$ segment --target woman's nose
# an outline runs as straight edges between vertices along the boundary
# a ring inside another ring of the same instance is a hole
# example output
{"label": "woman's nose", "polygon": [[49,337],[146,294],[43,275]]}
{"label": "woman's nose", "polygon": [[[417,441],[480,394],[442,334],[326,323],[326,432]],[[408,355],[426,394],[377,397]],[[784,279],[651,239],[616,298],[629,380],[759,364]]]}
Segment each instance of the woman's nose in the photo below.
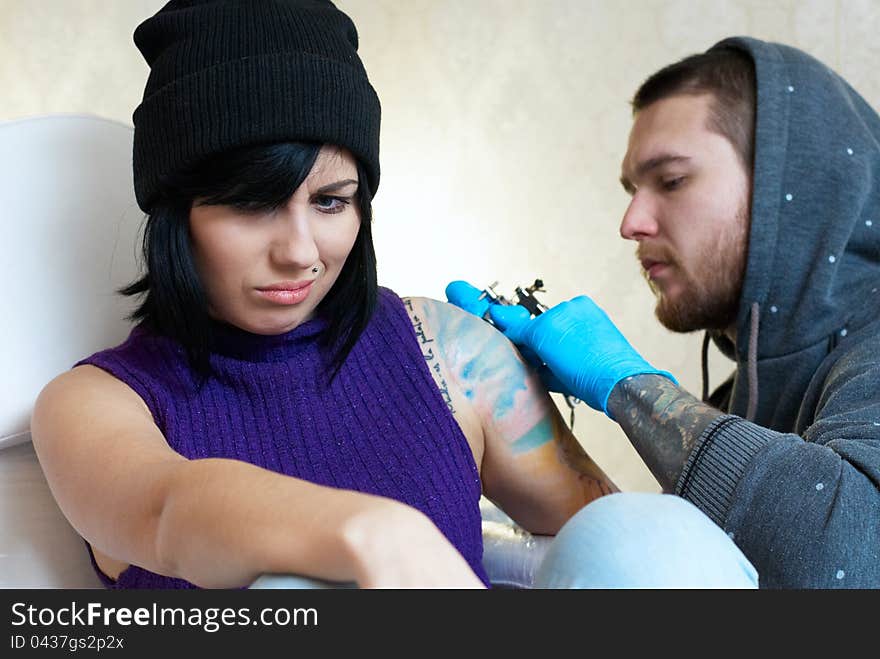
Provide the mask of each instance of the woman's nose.
{"label": "woman's nose", "polygon": [[280,218],[277,231],[272,246],[272,257],[279,265],[292,266],[305,269],[313,266],[319,259],[319,251],[307,212],[296,209],[291,210],[284,210],[284,216]]}

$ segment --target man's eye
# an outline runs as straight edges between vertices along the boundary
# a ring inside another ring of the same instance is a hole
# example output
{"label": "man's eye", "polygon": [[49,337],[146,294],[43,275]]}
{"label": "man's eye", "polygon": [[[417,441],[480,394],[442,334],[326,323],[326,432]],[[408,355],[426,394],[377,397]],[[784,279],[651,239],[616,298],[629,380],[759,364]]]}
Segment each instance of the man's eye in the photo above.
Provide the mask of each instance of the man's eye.
{"label": "man's eye", "polygon": [[347,205],[351,202],[350,198],[337,197],[326,195],[320,195],[315,198],[314,202],[321,211],[327,213],[338,213],[343,211]]}
{"label": "man's eye", "polygon": [[665,190],[670,191],[679,188],[684,181],[686,177],[683,176],[667,179],[662,180],[662,186]]}

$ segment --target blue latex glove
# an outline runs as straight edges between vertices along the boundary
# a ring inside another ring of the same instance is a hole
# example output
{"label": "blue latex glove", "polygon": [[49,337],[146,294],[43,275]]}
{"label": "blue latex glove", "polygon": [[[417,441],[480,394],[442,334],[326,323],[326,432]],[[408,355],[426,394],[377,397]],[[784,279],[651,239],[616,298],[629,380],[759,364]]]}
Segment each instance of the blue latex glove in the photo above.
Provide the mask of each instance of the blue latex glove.
{"label": "blue latex glove", "polygon": [[479,299],[483,292],[465,281],[457,280],[449,283],[446,288],[445,293],[448,301],[452,304],[479,317],[483,318],[490,305],[489,299]]}
{"label": "blue latex glove", "polygon": [[516,306],[490,305],[489,312],[493,321],[513,343],[532,352],[557,378],[567,393],[578,398],[612,418],[607,409],[608,398],[616,383],[630,376],[650,373],[662,375],[677,383],[672,375],[651,366],[636,352],[604,312],[589,297],[580,296],[556,306],[532,319],[527,309]]}
{"label": "blue latex glove", "polygon": [[[446,298],[448,302],[485,320],[492,320],[487,312],[490,306],[501,307],[505,305],[490,303],[487,298],[479,299],[484,292],[465,281],[458,280],[449,283],[446,289]],[[549,391],[556,391],[567,396],[571,395],[553,373],[549,371],[539,357],[525,346],[517,346],[524,359],[530,363],[544,382],[544,387]],[[529,311],[522,307],[504,307],[510,309],[519,309],[529,318]]]}
{"label": "blue latex glove", "polygon": [[[495,323],[488,312],[490,307],[509,309],[513,313],[522,313],[527,321],[530,316],[528,310],[520,306],[507,306],[490,303],[486,298],[480,299],[483,292],[466,281],[456,280],[447,285],[445,293],[448,302],[479,317],[486,319],[487,317]],[[545,387],[548,391],[561,393],[566,396],[572,396],[572,394],[546,366],[540,358],[527,346],[517,345],[520,353],[539,375]]]}

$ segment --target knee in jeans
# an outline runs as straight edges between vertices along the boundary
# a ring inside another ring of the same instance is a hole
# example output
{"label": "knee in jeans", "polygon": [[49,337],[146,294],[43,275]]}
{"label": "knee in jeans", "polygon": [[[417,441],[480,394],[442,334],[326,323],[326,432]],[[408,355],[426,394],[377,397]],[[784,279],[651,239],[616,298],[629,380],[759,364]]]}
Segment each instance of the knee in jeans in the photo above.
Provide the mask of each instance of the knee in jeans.
{"label": "knee in jeans", "polygon": [[642,529],[652,526],[665,526],[671,518],[689,520],[700,524],[711,523],[705,515],[690,503],[679,497],[671,495],[643,493],[614,493],[600,498],[590,503],[573,516],[565,526],[577,526],[583,524],[593,524],[604,527],[609,524],[613,526],[628,525]]}
{"label": "knee in jeans", "polygon": [[553,541],[538,576],[542,587],[753,587],[758,583],[754,569],[720,527],[692,504],[676,496],[642,493],[620,493],[603,497],[589,504],[566,523]]}
{"label": "knee in jeans", "polygon": [[606,551],[613,546],[615,553],[639,552],[660,545],[670,548],[678,544],[691,545],[698,538],[728,543],[729,539],[710,519],[692,504],[676,496],[644,493],[615,493],[596,500],[574,515],[562,528],[556,538],[556,544],[595,547]]}

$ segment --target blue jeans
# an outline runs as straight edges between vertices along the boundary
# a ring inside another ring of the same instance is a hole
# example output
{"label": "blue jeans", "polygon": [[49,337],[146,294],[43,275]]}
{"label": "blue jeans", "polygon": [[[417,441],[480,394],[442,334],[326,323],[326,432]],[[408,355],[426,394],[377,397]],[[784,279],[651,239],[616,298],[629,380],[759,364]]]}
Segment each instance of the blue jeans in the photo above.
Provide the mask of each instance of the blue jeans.
{"label": "blue jeans", "polygon": [[[756,588],[758,584],[757,572],[730,538],[704,514],[684,499],[670,495],[639,493],[620,493],[602,497],[588,505],[572,517],[552,540],[526,550],[524,555],[518,557],[516,547],[508,557],[517,566],[537,563],[537,568],[515,569],[517,575],[535,572],[530,585],[521,583],[518,587],[562,589],[603,588]],[[353,584],[337,584],[295,575],[264,575],[253,584],[252,588],[299,589],[357,587]]]}
{"label": "blue jeans", "polygon": [[567,522],[552,541],[543,560],[536,571],[533,588],[757,588],[758,573],[730,538],[702,512],[690,503],[676,496],[644,493],[619,493],[600,498],[583,508]]}

